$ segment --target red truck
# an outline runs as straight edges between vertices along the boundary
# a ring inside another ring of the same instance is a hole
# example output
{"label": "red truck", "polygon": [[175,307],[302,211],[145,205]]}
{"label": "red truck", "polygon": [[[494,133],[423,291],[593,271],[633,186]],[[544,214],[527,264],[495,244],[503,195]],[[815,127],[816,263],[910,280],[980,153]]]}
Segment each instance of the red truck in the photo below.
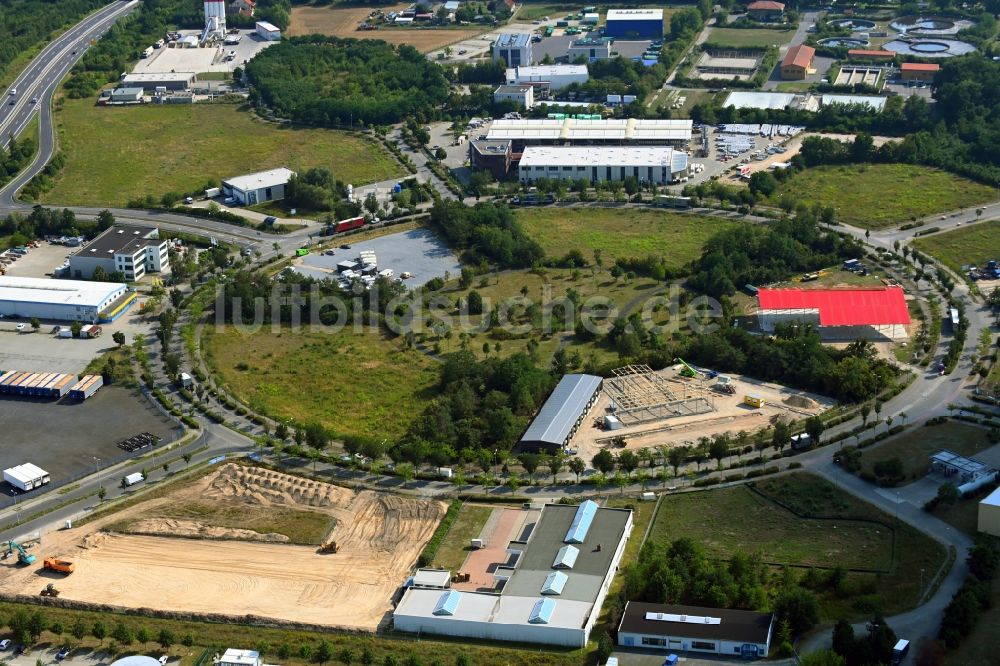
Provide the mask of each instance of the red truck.
{"label": "red truck", "polygon": [[365,219],[362,215],[358,217],[342,220],[337,222],[334,228],[334,233],[340,233],[354,229],[359,228],[364,225]]}

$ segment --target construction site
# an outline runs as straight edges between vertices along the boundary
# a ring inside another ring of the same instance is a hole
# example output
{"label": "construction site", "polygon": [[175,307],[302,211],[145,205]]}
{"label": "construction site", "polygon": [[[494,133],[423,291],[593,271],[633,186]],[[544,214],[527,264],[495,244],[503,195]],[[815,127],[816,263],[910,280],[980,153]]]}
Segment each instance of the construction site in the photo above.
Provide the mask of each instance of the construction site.
{"label": "construction site", "polygon": [[585,424],[577,430],[568,447],[584,460],[589,461],[602,449],[619,449],[624,440],[624,448],[635,450],[654,447],[694,445],[703,437],[711,437],[728,431],[732,436],[742,430],[749,433],[768,427],[779,418],[789,421],[804,419],[822,412],[835,404],[831,399],[738,375],[727,375],[696,367],[677,359],[675,365],[656,371],[645,365],[627,366],[613,370],[613,376],[604,380],[601,392]]}
{"label": "construction site", "polygon": [[251,615],[280,621],[375,631],[391,609],[390,599],[409,572],[446,511],[445,503],[370,491],[359,492],[266,469],[228,463],[189,483],[177,483],[153,498],[94,519],[86,524],[35,536],[31,542],[7,544],[12,556],[0,561],[4,573],[0,593],[7,595],[54,596],[78,602],[129,609],[142,608],[207,616],[241,617]]}

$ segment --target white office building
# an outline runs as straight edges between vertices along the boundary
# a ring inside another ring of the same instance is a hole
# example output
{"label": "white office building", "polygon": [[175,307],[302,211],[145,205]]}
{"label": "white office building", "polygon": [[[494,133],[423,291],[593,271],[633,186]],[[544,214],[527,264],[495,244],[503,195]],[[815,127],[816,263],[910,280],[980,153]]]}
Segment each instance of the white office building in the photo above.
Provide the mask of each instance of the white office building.
{"label": "white office building", "polygon": [[567,50],[567,57],[570,62],[577,62],[581,56],[588,62],[592,62],[599,60],[610,59],[612,56],[612,42],[610,41],[589,37],[585,37],[571,42]]}
{"label": "white office building", "polygon": [[148,273],[170,273],[168,251],[170,241],[159,238],[158,228],[134,225],[114,225],[69,258],[71,278],[90,279],[98,267],[102,267],[107,275],[120,271],[127,282],[134,282],[140,280]]}
{"label": "white office building", "polygon": [[688,175],[688,154],[666,146],[530,146],[525,148],[519,163],[519,180],[524,183],[530,183],[542,178],[574,181],[583,179],[593,183],[601,181],[622,181],[629,177],[634,177],[641,183],[663,185],[677,182]]}
{"label": "white office building", "polygon": [[267,41],[280,41],[281,37],[281,31],[277,26],[265,21],[261,21],[255,23],[255,31],[258,36]]}
{"label": "white office building", "polygon": [[284,199],[285,193],[285,187],[290,179],[297,174],[284,167],[235,177],[222,181],[222,189],[225,197],[234,199],[238,205],[253,205],[267,201]]}
{"label": "white office building", "polygon": [[634,145],[666,145],[683,146],[691,140],[694,122],[690,119],[603,119],[599,120],[531,118],[521,119],[498,119],[492,123],[487,134],[488,140],[511,140],[520,145],[554,144],[563,145],[567,143],[580,144]]}
{"label": "white office building", "polygon": [[494,61],[502,60],[510,67],[532,65],[532,35],[528,33],[501,33],[493,46],[492,56]]}
{"label": "white office building", "polygon": [[494,102],[499,102],[510,101],[525,109],[529,109],[534,105],[533,87],[529,85],[502,85],[495,90],[493,96]]}
{"label": "white office building", "polygon": [[577,64],[579,65],[546,65],[511,67],[506,70],[506,84],[511,85],[530,85],[550,91],[557,91],[575,83],[583,84],[589,80],[587,65]]}
{"label": "white office building", "polygon": [[125,284],[116,283],[0,276],[0,314],[6,317],[15,317],[24,319],[37,318],[41,320],[98,322],[110,307],[124,298],[128,292]]}

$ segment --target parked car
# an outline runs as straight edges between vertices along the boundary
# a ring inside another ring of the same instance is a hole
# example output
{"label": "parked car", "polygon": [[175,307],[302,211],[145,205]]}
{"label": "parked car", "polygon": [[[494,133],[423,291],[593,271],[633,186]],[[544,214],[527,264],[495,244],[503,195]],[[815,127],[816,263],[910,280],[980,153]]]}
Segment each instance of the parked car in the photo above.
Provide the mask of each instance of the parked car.
{"label": "parked car", "polygon": [[274,216],[267,216],[264,220],[264,224],[267,226],[272,226],[277,223],[278,219]]}
{"label": "parked car", "polygon": [[161,666],[165,666],[167,663],[169,659],[168,655],[163,655],[158,658],[158,660],[161,665]]}
{"label": "parked car", "polygon": [[70,647],[63,647],[56,655],[56,659],[61,661],[68,657],[70,653]]}
{"label": "parked car", "polygon": [[0,640],[0,650],[6,650],[10,647],[11,643],[11,640],[7,639],[2,639],[4,640]]}

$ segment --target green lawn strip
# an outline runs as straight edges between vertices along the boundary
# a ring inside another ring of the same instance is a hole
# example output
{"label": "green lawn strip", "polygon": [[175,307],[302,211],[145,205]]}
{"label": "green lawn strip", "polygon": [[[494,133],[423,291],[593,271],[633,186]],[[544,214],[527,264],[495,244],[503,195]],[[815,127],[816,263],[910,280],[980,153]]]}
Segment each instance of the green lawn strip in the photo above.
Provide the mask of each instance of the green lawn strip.
{"label": "green lawn strip", "polygon": [[770,47],[774,45],[780,45],[790,40],[794,34],[795,30],[748,29],[729,28],[711,28],[705,43],[735,47]]}
{"label": "green lawn strip", "polygon": [[944,448],[959,454],[971,456],[991,446],[985,430],[971,425],[950,421],[941,424],[926,426],[907,430],[874,448],[863,450],[862,458],[864,470],[871,472],[876,462],[898,458],[903,462],[905,475],[908,480],[915,480],[926,475],[930,468],[929,457]]}
{"label": "green lawn strip", "polygon": [[880,229],[895,226],[917,218],[971,206],[996,199],[996,191],[984,185],[934,168],[905,164],[854,164],[848,165],[815,167],[801,171],[782,182],[772,199],[775,204],[784,196],[789,196],[798,201],[807,201],[834,207],[841,222],[868,229]]}
{"label": "green lawn strip", "polygon": [[418,351],[404,349],[402,339],[389,339],[379,330],[366,326],[358,333],[348,328],[335,332],[283,329],[275,333],[268,327],[246,336],[233,327],[217,329],[206,327],[202,347],[205,358],[216,375],[239,397],[257,410],[279,419],[290,418],[302,423],[317,420],[338,435],[364,434],[392,438],[402,435],[413,418],[422,412],[438,379],[438,364]]}
{"label": "green lawn strip", "polygon": [[[413,635],[397,633],[376,636],[343,632],[313,632],[287,628],[276,628],[233,623],[211,623],[192,620],[166,619],[130,614],[48,607],[41,610],[50,625],[59,622],[65,632],[61,637],[45,631],[35,647],[42,649],[69,643],[83,650],[109,646],[110,639],[99,641],[89,636],[79,641],[69,635],[69,629],[82,619],[88,631],[100,620],[110,632],[117,622],[121,621],[134,632],[143,626],[156,638],[164,628],[173,633],[175,643],[170,649],[154,648],[154,640],[144,646],[134,643],[128,647],[118,646],[126,652],[158,656],[164,654],[172,656],[171,664],[192,665],[206,648],[221,652],[228,647],[246,645],[253,650],[265,643],[268,649],[261,655],[270,661],[278,660],[277,653],[282,646],[289,648],[290,656],[280,658],[281,665],[302,666],[317,663],[311,658],[304,659],[299,656],[301,646],[309,645],[313,656],[322,640],[332,643],[335,658],[345,650],[351,650],[354,663],[360,663],[360,656],[366,647],[370,650],[377,664],[384,663],[387,655],[393,655],[397,663],[403,663],[411,655],[441,655],[446,663],[453,663],[458,654],[466,655],[469,663],[478,666],[506,666],[513,664],[528,666],[577,666],[587,660],[587,649],[568,650],[546,649],[536,645],[531,646],[476,644],[467,640],[429,639],[423,635],[417,643]],[[8,619],[15,610],[26,608],[23,604],[0,602],[0,615]],[[186,647],[179,643],[188,634],[193,638],[192,646]]]}
{"label": "green lawn strip", "polygon": [[471,539],[478,537],[495,507],[470,504],[466,503],[462,507],[460,512],[441,542],[432,560],[432,566],[448,570],[454,573],[459,572],[471,549]]}
{"label": "green lawn strip", "polygon": [[210,181],[216,184],[223,178],[284,166],[300,172],[312,167],[326,167],[342,182],[360,184],[404,175],[402,169],[378,143],[360,134],[313,128],[299,128],[262,121],[249,111],[231,104],[153,105],[113,108],[95,106],[92,99],[64,99],[56,116],[61,132],[61,145],[68,161],[43,199],[62,204],[121,205],[136,197],[197,190]]}
{"label": "green lawn strip", "polygon": [[1000,259],[1000,220],[990,220],[939,234],[914,239],[911,244],[915,248],[941,261],[958,274],[962,275],[962,266],[970,264],[980,266],[993,259]]}
{"label": "green lawn strip", "polygon": [[615,258],[643,258],[650,255],[662,256],[671,268],[678,268],[700,256],[704,244],[717,233],[735,225],[731,220],[651,210],[611,208],[584,208],[580,209],[549,207],[518,210],[517,217],[528,233],[541,244],[547,256],[560,257],[575,249],[581,251],[588,261],[593,261],[593,250],[601,250],[606,265],[611,265]]}

